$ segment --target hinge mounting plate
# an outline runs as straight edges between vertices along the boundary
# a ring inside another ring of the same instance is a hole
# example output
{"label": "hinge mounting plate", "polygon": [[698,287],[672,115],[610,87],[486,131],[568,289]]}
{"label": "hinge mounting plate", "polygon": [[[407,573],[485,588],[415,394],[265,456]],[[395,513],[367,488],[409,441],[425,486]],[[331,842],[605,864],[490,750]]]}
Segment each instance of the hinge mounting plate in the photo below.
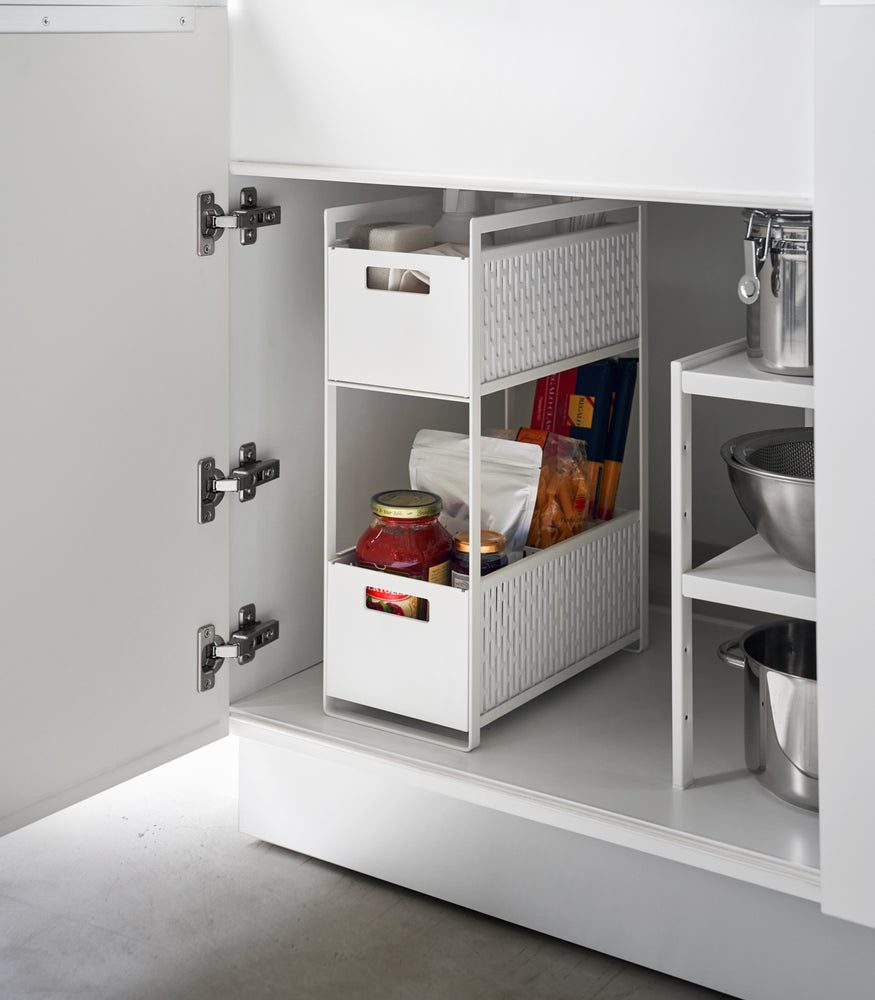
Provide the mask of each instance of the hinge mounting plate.
{"label": "hinge mounting plate", "polygon": [[198,523],[208,523],[215,519],[215,511],[226,493],[237,493],[241,502],[250,501],[255,495],[258,487],[279,478],[280,472],[280,464],[278,459],[258,460],[256,444],[251,441],[239,447],[239,466],[231,471],[230,477],[225,477],[223,472],[217,468],[214,457],[202,458],[198,463]]}
{"label": "hinge mounting plate", "polygon": [[215,250],[215,245],[227,228],[239,230],[241,246],[256,243],[258,229],[270,226],[279,225],[281,221],[281,210],[279,206],[260,207],[257,203],[257,191],[255,187],[244,187],[240,194],[240,208],[226,215],[223,210],[216,202],[214,193],[207,191],[199,193],[197,197],[197,256],[212,256]]}
{"label": "hinge mounting plate", "polygon": [[202,693],[211,690],[215,685],[215,678],[225,659],[236,658],[240,665],[250,662],[260,648],[277,640],[279,636],[279,624],[277,620],[257,621],[255,604],[247,604],[239,609],[237,630],[232,633],[227,644],[216,632],[215,626],[211,624],[200,627],[197,634],[198,650],[197,679],[198,691]]}

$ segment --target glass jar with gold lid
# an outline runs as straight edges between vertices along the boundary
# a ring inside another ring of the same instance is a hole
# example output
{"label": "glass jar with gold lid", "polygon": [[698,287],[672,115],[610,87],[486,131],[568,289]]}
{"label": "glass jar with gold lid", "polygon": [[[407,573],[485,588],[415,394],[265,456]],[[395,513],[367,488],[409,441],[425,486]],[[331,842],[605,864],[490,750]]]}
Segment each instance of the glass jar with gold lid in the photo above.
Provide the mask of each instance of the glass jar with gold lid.
{"label": "glass jar with gold lid", "polygon": [[[442,508],[442,499],[437,495],[428,491],[394,490],[375,494],[371,500],[371,522],[358,541],[356,548],[356,565],[382,571],[393,575],[424,580],[439,584],[449,584],[451,537],[438,519]],[[396,593],[394,587],[384,591],[369,587],[366,591],[367,606],[411,617],[419,617],[419,602],[407,595]]]}

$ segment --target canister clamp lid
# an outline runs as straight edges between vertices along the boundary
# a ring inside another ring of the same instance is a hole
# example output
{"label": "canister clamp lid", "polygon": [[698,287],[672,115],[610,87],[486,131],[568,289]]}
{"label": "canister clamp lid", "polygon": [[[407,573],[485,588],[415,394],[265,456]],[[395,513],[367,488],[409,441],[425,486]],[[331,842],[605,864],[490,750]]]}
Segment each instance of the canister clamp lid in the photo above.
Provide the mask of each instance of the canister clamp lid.
{"label": "canister clamp lid", "polygon": [[742,213],[747,222],[746,240],[763,241],[759,259],[764,259],[769,249],[799,248],[811,243],[812,213],[747,208]]}

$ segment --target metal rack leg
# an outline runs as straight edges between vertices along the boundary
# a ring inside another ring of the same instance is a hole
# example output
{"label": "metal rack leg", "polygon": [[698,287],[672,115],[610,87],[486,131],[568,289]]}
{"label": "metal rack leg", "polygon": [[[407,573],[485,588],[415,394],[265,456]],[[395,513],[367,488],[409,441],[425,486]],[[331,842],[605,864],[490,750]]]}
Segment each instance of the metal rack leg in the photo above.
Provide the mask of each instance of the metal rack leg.
{"label": "metal rack leg", "polygon": [[693,779],[693,683],[692,600],[683,596],[683,575],[692,568],[691,453],[691,398],[682,391],[683,368],[675,361],[671,371],[671,453],[672,457],[671,498],[672,652],[672,726],[673,784],[680,789],[689,786]]}

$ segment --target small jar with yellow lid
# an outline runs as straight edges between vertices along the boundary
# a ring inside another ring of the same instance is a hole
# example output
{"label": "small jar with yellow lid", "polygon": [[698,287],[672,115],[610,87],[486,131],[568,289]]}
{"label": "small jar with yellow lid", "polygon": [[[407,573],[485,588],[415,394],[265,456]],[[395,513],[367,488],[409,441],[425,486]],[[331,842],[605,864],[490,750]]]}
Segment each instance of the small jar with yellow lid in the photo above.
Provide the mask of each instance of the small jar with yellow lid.
{"label": "small jar with yellow lid", "polygon": [[[507,565],[508,561],[506,553],[506,537],[497,531],[481,530],[480,537],[480,575],[485,576]],[[469,532],[465,531],[456,533],[452,540],[451,582],[454,587],[465,590],[469,589],[470,573],[470,558],[471,550]]]}

